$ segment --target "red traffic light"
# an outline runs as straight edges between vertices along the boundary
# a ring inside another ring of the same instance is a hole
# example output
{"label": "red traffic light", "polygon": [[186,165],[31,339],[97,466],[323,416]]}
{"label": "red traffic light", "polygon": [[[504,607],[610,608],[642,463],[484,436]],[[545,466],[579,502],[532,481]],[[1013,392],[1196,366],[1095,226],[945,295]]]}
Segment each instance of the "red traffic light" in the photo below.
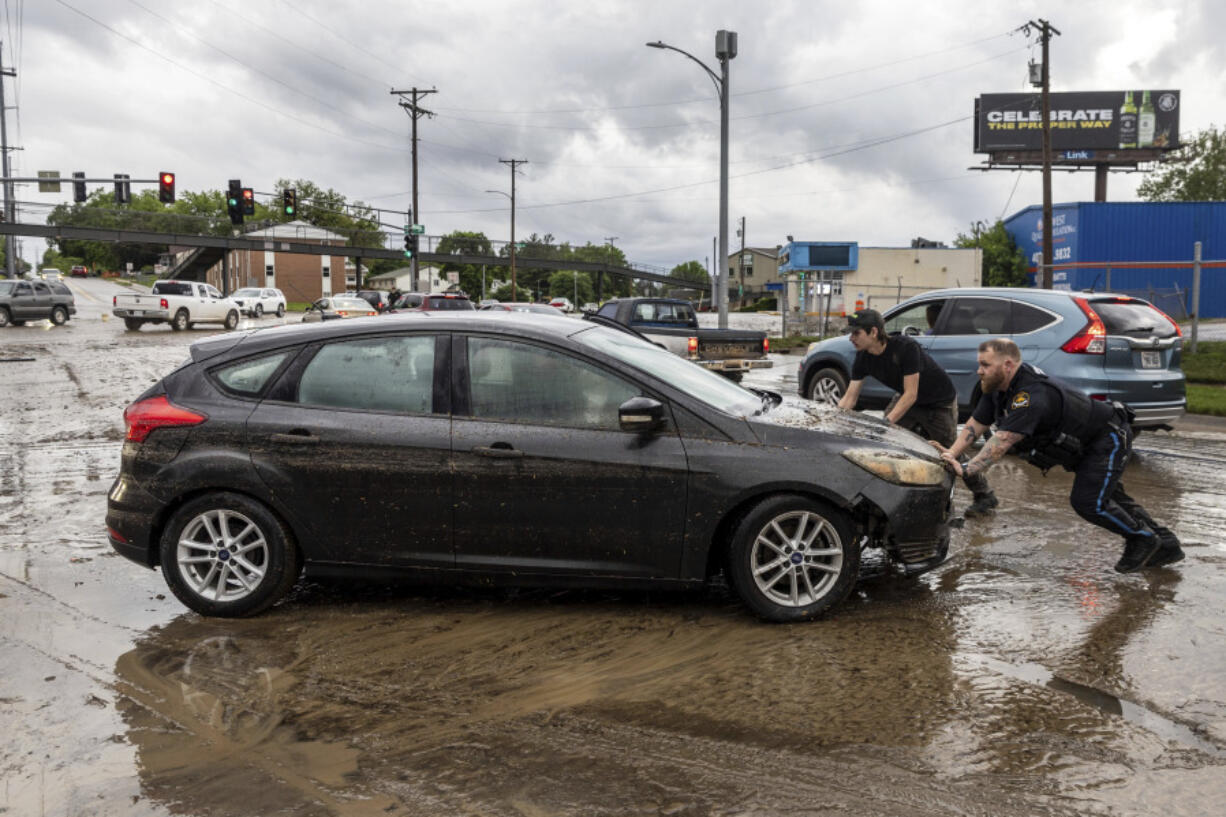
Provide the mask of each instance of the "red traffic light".
{"label": "red traffic light", "polygon": [[163,203],[173,203],[175,200],[175,173],[163,172],[159,174],[159,201]]}
{"label": "red traffic light", "polygon": [[241,192],[242,196],[242,211],[243,215],[255,215],[255,207],[254,192],[252,188],[243,188]]}

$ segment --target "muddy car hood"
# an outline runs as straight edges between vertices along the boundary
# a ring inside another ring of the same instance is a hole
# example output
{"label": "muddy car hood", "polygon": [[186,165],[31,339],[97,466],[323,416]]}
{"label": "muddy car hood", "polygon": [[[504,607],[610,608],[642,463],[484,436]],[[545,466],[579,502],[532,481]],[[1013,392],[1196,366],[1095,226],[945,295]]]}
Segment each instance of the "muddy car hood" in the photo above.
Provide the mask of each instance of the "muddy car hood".
{"label": "muddy car hood", "polygon": [[846,437],[849,443],[868,442],[897,448],[924,459],[935,460],[939,459],[935,449],[917,435],[889,424],[878,418],[817,403],[784,401],[763,414],[747,418],[752,428],[765,445],[801,445],[807,434],[816,431],[833,436]]}

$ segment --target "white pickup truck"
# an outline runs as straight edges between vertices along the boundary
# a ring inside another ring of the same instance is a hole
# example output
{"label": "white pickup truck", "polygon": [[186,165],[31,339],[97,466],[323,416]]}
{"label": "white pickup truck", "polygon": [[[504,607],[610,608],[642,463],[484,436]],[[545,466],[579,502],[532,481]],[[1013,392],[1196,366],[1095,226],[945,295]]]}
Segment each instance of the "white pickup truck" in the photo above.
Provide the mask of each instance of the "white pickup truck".
{"label": "white pickup truck", "polygon": [[240,316],[240,307],[233,299],[223,296],[214,286],[194,281],[160,280],[155,282],[149,294],[124,293],[113,296],[113,314],[123,319],[127,329],[135,331],[147,323],[169,323],[173,331],[185,330],[197,323],[222,323],[228,331],[237,327]]}

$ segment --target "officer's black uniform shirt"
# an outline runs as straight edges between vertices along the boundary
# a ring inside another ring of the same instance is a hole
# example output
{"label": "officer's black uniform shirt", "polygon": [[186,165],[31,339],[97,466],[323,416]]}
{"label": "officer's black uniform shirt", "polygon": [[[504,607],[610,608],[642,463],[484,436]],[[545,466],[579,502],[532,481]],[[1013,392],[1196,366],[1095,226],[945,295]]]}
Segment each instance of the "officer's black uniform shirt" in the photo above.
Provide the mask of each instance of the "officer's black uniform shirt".
{"label": "officer's black uniform shirt", "polygon": [[983,395],[973,413],[973,419],[985,426],[996,424],[998,431],[1008,431],[1020,434],[1027,438],[1047,435],[1059,428],[1061,421],[1062,399],[1057,388],[1037,377],[1029,364],[1022,364],[1005,391]]}
{"label": "officer's black uniform shirt", "polygon": [[879,355],[874,355],[862,350],[857,352],[853,363],[851,380],[861,380],[870,375],[897,392],[902,393],[904,389],[903,378],[911,374],[920,374],[915,406],[924,407],[948,404],[956,398],[956,390],[949,377],[916,341],[904,335],[892,335],[887,338],[885,350]]}

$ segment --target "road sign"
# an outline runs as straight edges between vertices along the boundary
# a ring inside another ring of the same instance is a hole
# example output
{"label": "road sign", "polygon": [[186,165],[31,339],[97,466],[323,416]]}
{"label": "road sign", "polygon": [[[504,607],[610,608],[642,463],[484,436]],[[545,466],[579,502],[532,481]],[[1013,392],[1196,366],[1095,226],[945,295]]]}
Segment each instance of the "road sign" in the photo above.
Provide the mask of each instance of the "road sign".
{"label": "road sign", "polygon": [[38,177],[52,179],[56,181],[39,181],[39,193],[59,193],[61,190],[59,179],[61,174],[57,171],[43,171],[37,171]]}
{"label": "road sign", "polygon": [[413,224],[410,229],[410,233],[416,235],[420,235],[424,234],[424,225],[420,224]]}

